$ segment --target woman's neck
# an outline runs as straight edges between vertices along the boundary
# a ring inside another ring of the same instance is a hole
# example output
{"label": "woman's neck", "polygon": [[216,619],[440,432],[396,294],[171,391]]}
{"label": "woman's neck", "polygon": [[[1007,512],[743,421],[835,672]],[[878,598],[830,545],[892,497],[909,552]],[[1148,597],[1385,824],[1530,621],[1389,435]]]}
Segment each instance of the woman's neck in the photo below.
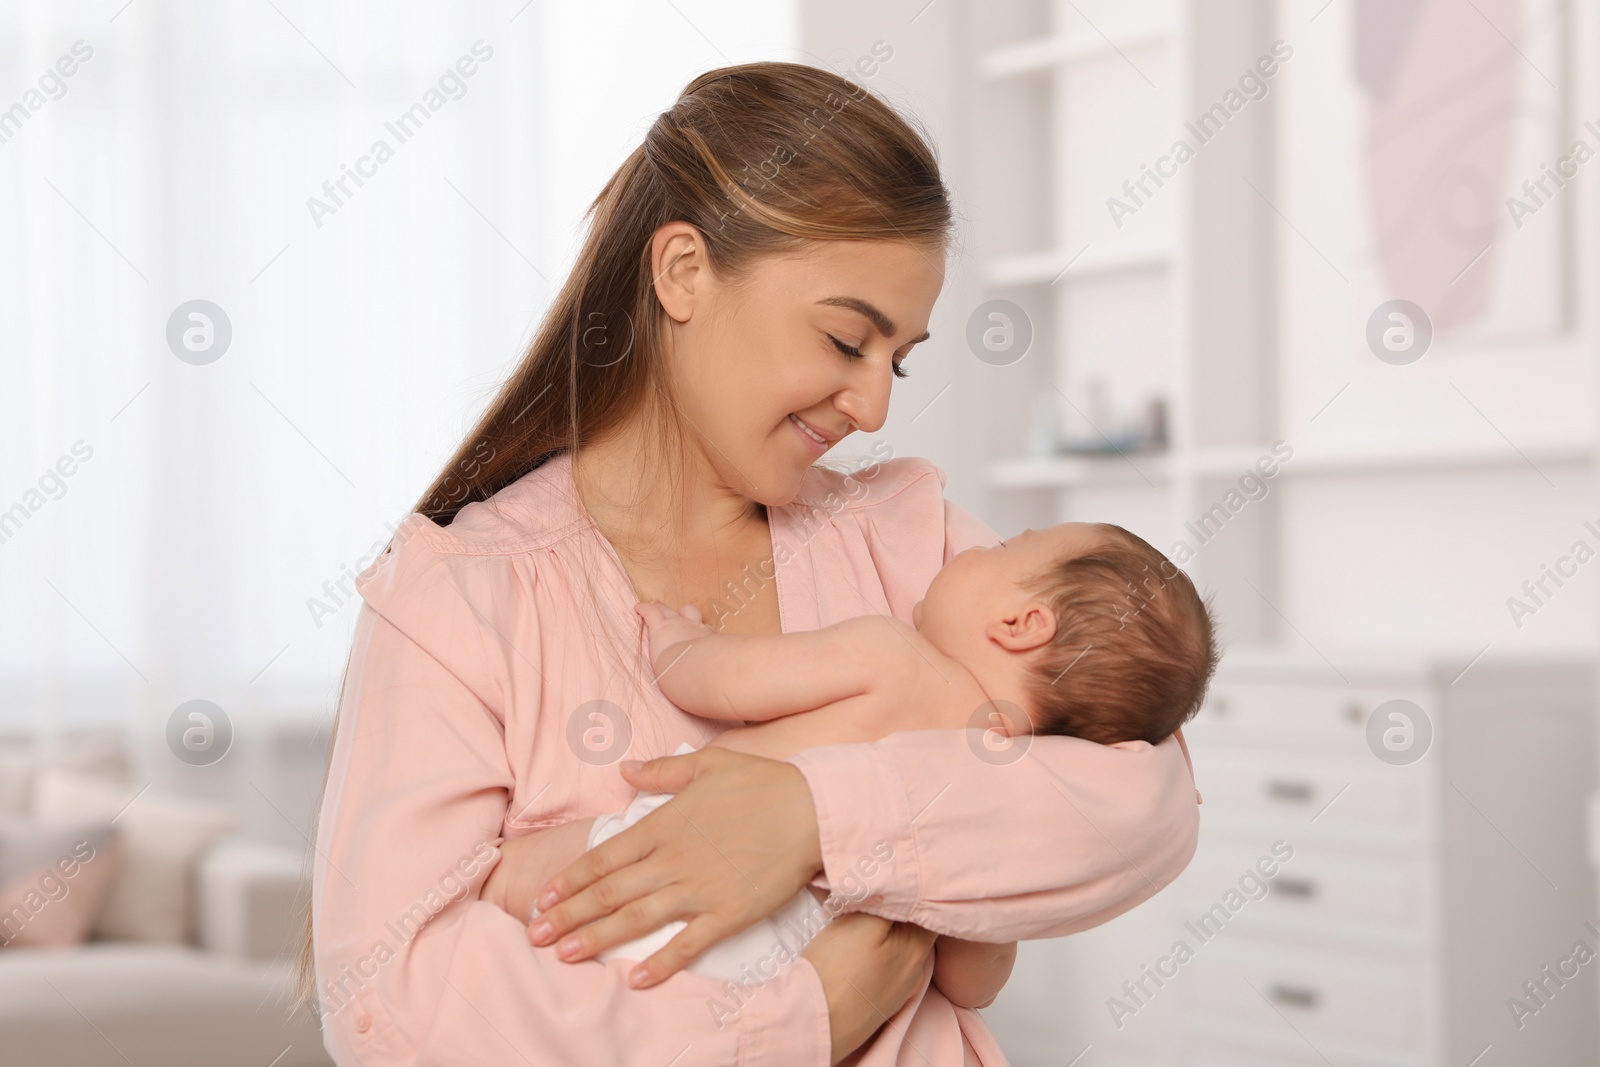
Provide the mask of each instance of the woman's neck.
{"label": "woman's neck", "polygon": [[604,439],[589,443],[573,455],[572,474],[580,499],[602,533],[622,555],[639,560],[689,558],[719,554],[719,547],[746,536],[755,524],[766,527],[766,507],[726,485],[692,440],[681,463],[660,444],[659,436],[642,432],[639,420],[632,420]]}

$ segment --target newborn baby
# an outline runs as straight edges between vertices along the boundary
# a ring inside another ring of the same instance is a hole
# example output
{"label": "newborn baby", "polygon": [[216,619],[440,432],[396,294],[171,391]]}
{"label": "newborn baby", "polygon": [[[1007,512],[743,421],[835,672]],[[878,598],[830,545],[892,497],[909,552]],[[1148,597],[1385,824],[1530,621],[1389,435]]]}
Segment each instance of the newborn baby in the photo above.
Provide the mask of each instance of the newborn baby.
{"label": "newborn baby", "polygon": [[[967,549],[944,565],[913,609],[911,625],[885,614],[855,618],[814,631],[774,635],[718,634],[691,604],[678,613],[656,602],[637,605],[649,631],[650,654],[660,690],[686,713],[745,725],[726,730],[707,744],[780,760],[811,746],[874,741],[896,731],[973,727],[1000,733],[1000,745],[1022,734],[1057,734],[1103,743],[1164,740],[1197,711],[1217,660],[1211,614],[1186,575],[1145,541],[1121,527],[1100,523],[1069,523],[1021,533],[993,547]],[[687,968],[712,977],[735,978],[750,959],[782,948],[797,954],[831,916],[818,906],[825,893],[808,886],[784,910],[711,948]],[[933,981],[953,1000],[964,955],[996,948],[940,936]],[[642,793],[625,812],[596,819],[587,847],[611,837],[669,799],[670,794]],[[681,921],[599,954],[598,958],[645,959],[685,927]]]}

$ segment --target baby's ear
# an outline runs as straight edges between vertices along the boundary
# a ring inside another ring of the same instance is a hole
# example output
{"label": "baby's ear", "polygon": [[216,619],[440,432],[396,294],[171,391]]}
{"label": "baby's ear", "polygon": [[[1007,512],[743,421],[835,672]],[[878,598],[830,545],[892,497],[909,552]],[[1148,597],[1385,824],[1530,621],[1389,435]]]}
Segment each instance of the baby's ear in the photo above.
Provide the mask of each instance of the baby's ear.
{"label": "baby's ear", "polygon": [[987,635],[998,644],[1012,652],[1026,652],[1048,643],[1054,636],[1056,629],[1056,621],[1053,611],[1041,602],[1034,602],[1024,606],[1018,614],[991,622],[987,628]]}

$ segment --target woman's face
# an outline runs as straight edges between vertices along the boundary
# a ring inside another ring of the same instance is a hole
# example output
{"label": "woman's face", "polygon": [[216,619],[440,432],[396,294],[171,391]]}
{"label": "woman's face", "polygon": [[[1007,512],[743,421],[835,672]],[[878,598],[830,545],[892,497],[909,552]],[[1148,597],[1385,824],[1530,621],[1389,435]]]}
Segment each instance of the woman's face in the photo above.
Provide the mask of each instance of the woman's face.
{"label": "woman's face", "polygon": [[658,231],[654,245],[658,294],[668,315],[669,365],[689,434],[717,479],[732,490],[765,504],[781,505],[792,499],[807,468],[851,432],[876,432],[885,422],[895,371],[919,341],[926,339],[927,324],[944,279],[943,253],[901,241],[819,240],[797,253],[765,258],[734,286],[711,272],[699,233],[687,223],[672,223]]}

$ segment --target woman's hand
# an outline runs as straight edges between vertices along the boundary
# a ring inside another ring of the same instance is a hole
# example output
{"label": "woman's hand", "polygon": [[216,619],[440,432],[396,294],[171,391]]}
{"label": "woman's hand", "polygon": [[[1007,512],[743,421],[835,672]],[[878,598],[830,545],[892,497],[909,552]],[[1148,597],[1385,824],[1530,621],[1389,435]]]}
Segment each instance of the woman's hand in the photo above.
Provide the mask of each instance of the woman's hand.
{"label": "woman's hand", "polygon": [[625,780],[643,791],[675,793],[675,797],[633,825],[580,856],[549,880],[536,898],[542,914],[529,930],[533,945],[547,945],[559,938],[558,953],[569,962],[584,959],[681,919],[688,924],[667,945],[632,970],[629,983],[640,988],[656,984],[690,963],[708,948],[777,911],[823,869],[814,802],[804,776],[791,764],[714,747],[621,767]]}
{"label": "woman's hand", "polygon": [[918,991],[927,984],[936,935],[910,923],[890,921],[868,913],[852,912],[841,914],[821,929],[801,953],[816,968],[826,995],[832,1040],[831,1064],[835,1065],[865,1042]]}
{"label": "woman's hand", "polygon": [[1017,942],[999,943],[978,942],[941,935],[934,942],[935,962],[932,982],[954,1006],[970,1008],[983,1008],[992,1004],[1010,976],[1016,960]]}

